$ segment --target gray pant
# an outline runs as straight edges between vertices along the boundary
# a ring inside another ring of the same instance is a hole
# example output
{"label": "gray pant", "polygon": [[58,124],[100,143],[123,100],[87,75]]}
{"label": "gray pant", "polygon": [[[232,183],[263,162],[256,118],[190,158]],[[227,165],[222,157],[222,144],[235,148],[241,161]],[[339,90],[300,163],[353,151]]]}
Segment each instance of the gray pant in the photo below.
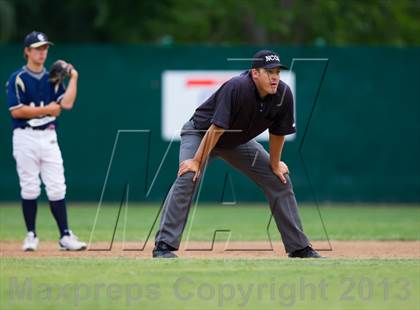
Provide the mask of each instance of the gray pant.
{"label": "gray pant", "polygon": [[[261,144],[254,140],[230,149],[214,147],[210,157],[220,157],[252,179],[263,191],[269,202],[272,213],[286,249],[288,253],[304,248],[310,244],[303,230],[297,208],[297,204],[290,179],[287,174],[287,183],[283,184],[277,176],[272,172],[268,153]],[[178,249],[181,241],[181,237],[186,223],[189,209],[198,184],[192,182],[193,172],[188,172],[175,180],[165,200],[159,229],[156,235],[156,242],[162,241],[174,248]],[[179,162],[193,158],[205,133],[198,132],[190,120],[182,127]]]}

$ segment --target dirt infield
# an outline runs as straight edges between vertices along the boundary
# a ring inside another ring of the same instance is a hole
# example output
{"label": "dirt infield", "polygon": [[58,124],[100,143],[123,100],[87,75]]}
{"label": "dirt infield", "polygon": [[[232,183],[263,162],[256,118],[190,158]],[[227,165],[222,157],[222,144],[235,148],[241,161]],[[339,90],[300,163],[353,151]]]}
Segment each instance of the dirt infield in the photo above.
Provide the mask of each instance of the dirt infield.
{"label": "dirt infield", "polygon": [[[0,257],[12,257],[16,258],[25,257],[36,257],[40,258],[45,257],[51,258],[55,257],[96,258],[113,258],[117,257],[145,259],[143,258],[150,258],[153,245],[150,241],[142,251],[142,244],[132,242],[123,244],[121,243],[114,243],[112,249],[109,250],[110,243],[97,243],[90,245],[89,250],[77,252],[62,251],[58,249],[58,243],[49,241],[41,241],[38,250],[34,252],[23,252],[21,249],[21,241],[0,241]],[[332,258],[353,258],[358,259],[381,258],[385,259],[390,258],[420,258],[420,241],[331,241],[332,251],[327,242],[313,242],[313,246],[317,249],[325,256]],[[211,243],[203,242],[186,242],[181,245],[180,250],[176,253],[182,258],[203,258],[234,259],[242,258],[246,259],[261,258],[273,259],[274,258],[287,258],[282,244],[278,242],[271,244],[267,242],[245,242],[215,243],[212,249]]]}

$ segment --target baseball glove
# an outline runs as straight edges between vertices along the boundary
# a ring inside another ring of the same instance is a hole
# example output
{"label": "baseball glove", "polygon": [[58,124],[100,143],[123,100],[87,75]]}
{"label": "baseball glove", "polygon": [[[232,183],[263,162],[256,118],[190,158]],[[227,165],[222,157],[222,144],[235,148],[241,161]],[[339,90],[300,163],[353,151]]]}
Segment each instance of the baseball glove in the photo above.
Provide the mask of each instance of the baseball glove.
{"label": "baseball glove", "polygon": [[57,60],[51,65],[49,73],[49,81],[54,84],[58,83],[62,83],[66,78],[70,76],[71,70],[71,69],[68,65],[68,63],[62,60]]}

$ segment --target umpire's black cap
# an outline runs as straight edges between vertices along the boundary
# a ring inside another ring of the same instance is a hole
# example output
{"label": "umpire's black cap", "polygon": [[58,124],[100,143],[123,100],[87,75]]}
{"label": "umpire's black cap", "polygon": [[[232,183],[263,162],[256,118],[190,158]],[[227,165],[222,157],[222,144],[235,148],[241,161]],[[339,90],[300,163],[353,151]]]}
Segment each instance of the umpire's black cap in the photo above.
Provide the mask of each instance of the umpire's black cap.
{"label": "umpire's black cap", "polygon": [[27,34],[24,40],[24,47],[36,48],[47,44],[49,45],[53,45],[53,43],[49,41],[48,40],[47,36],[43,33],[42,32],[32,31],[31,33]]}
{"label": "umpire's black cap", "polygon": [[260,50],[254,55],[253,59],[252,68],[273,68],[280,67],[280,68],[288,70],[289,69],[285,65],[281,64],[279,55],[276,53],[272,51],[268,50]]}

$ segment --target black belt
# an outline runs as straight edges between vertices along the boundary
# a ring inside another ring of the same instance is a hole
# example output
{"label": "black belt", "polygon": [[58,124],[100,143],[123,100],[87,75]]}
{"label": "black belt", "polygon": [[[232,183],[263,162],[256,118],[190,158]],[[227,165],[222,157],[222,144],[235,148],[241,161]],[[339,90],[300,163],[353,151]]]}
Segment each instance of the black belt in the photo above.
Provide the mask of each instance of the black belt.
{"label": "black belt", "polygon": [[22,126],[17,127],[17,128],[22,129],[31,128],[33,130],[40,130],[53,129],[56,127],[52,124],[49,124],[47,125],[35,127],[32,127],[28,125]]}

